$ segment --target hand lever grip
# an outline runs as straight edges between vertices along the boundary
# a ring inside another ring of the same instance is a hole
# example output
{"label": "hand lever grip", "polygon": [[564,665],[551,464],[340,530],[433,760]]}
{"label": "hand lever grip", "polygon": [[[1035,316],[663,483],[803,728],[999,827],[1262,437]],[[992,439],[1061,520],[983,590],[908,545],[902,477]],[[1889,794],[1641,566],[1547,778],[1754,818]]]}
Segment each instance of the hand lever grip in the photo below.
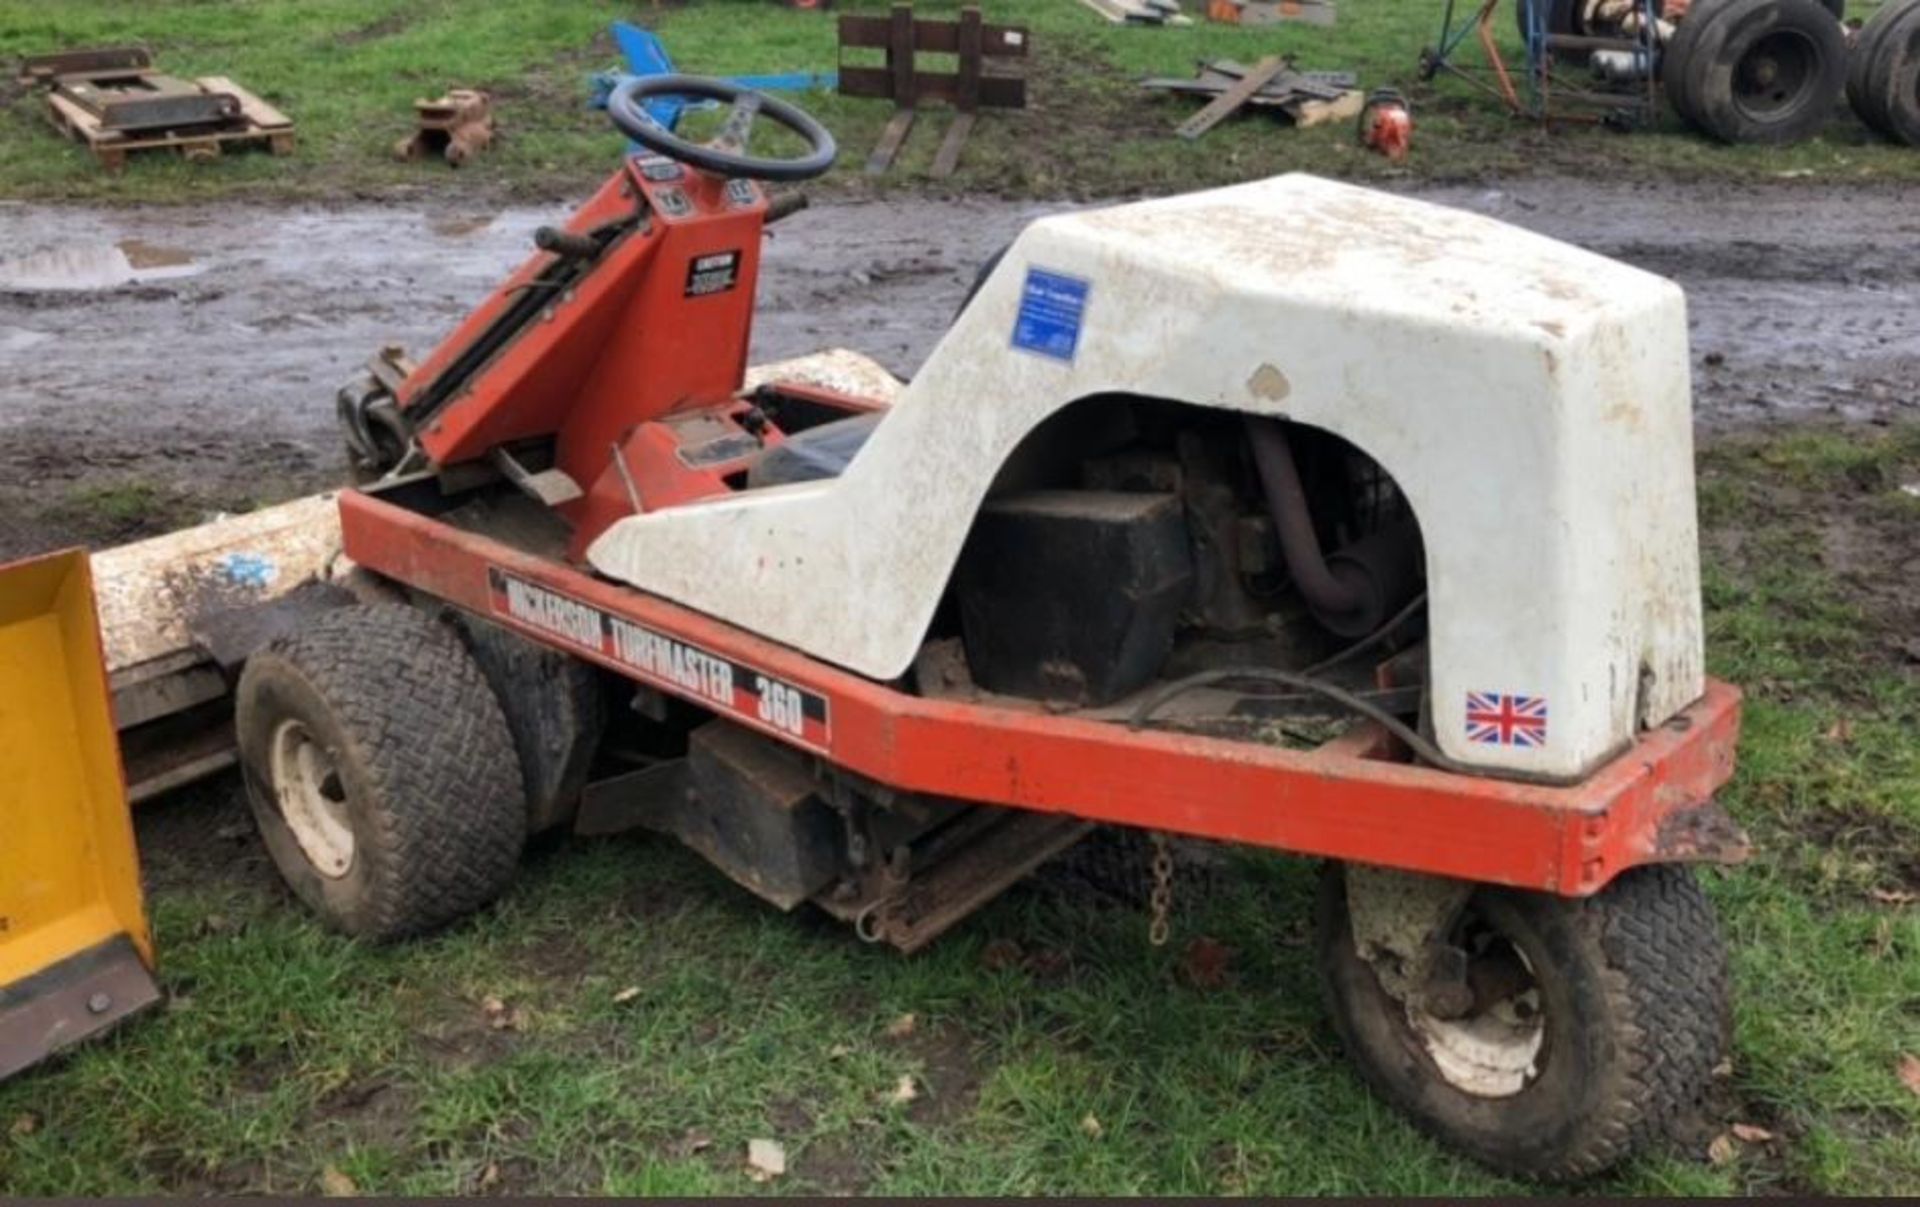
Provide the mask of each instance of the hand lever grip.
{"label": "hand lever grip", "polygon": [[764,224],[770,225],[809,207],[809,197],[803,193],[788,193],[775,198],[769,203],[764,219]]}
{"label": "hand lever grip", "polygon": [[602,243],[592,236],[572,233],[550,226],[541,226],[534,232],[534,242],[539,249],[566,259],[578,259],[596,257],[602,249]]}

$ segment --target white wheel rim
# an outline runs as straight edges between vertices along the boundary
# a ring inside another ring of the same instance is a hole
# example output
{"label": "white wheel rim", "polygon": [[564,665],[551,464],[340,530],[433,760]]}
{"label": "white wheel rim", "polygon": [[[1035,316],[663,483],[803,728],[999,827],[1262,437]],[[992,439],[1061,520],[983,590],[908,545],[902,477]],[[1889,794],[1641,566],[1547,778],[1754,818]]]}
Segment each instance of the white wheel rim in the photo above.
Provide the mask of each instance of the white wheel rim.
{"label": "white wheel rim", "polygon": [[350,824],[344,785],[329,751],[315,740],[303,722],[289,719],[276,727],[270,745],[270,774],[280,813],[307,860],[322,875],[333,880],[345,876],[352,866],[356,845]]}
{"label": "white wheel rim", "polygon": [[[1413,1002],[1407,1005],[1408,1022],[1443,1078],[1455,1088],[1479,1098],[1505,1098],[1521,1092],[1538,1076],[1540,1056],[1546,1036],[1546,1022],[1539,988],[1535,984],[1459,1019],[1441,1019]],[[1533,968],[1517,948],[1513,951],[1532,975]]]}

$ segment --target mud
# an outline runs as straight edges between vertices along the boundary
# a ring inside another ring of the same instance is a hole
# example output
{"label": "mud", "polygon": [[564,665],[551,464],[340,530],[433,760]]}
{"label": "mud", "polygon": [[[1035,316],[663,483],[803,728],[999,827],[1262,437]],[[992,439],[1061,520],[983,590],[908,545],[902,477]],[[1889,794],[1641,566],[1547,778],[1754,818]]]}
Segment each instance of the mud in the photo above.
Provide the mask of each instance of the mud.
{"label": "mud", "polygon": [[[527,252],[534,227],[564,215],[563,207],[482,212],[371,205],[318,209],[252,205],[122,208],[50,207],[0,203],[0,508],[17,514],[12,532],[0,523],[0,555],[60,537],[17,522],[31,504],[132,480],[215,499],[273,500],[336,480],[341,470],[333,419],[333,390],[383,343],[425,352]],[[1898,190],[1784,184],[1768,191],[1715,185],[1614,185],[1540,178],[1496,187],[1427,188],[1418,194],[1569,240],[1675,278],[1689,290],[1699,420],[1709,428],[1813,415],[1877,421],[1920,404],[1920,214]],[[752,357],[767,360],[843,343],[909,376],[936,341],[980,264],[1047,204],[910,200],[824,204],[775,228],[768,244]]]}

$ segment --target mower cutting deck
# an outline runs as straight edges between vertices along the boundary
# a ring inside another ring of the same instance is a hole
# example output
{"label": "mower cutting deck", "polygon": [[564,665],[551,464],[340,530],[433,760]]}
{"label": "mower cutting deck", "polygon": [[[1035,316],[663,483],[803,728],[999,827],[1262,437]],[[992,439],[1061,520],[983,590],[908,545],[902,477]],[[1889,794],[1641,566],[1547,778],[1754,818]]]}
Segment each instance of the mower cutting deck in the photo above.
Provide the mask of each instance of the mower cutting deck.
{"label": "mower cutting deck", "polygon": [[[831,166],[832,138],[797,108],[716,81],[670,77],[629,82],[608,103],[616,124],[643,147],[427,360],[343,397],[343,418],[366,485],[339,497],[344,550],[392,600],[337,608],[249,659],[236,699],[241,758],[267,846],[294,889],[334,926],[375,939],[420,933],[503,892],[530,830],[665,830],[782,909],[812,902],[872,939],[914,950],[1101,822],[1328,857],[1319,948],[1336,1024],[1364,1075],[1424,1126],[1493,1165],[1541,1177],[1581,1177],[1657,1138],[1693,1101],[1725,1048],[1726,961],[1709,907],[1684,863],[1741,859],[1746,840],[1712,799],[1732,771],[1739,695],[1703,677],[1684,307],[1671,283],[1483,219],[1299,176],[1038,221],[1000,259],[912,383],[893,402],[783,382],[741,389],[763,229],[793,207],[769,200],[757,181],[807,179]],[[733,105],[720,139],[697,147],[646,118],[658,95],[703,96]],[[792,128],[808,146],[799,160],[749,159],[744,150],[756,115]],[[1303,740],[1301,713],[1354,719],[1338,736]]]}

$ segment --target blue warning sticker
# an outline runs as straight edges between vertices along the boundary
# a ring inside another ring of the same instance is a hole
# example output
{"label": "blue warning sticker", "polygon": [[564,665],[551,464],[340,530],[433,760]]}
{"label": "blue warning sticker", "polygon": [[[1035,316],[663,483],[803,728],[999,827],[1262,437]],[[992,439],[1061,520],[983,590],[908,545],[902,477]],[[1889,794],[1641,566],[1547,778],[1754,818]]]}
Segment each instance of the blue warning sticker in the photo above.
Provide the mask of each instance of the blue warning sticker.
{"label": "blue warning sticker", "polygon": [[1075,357],[1090,288],[1087,281],[1031,267],[1026,277],[1012,338],[1013,347],[1069,362]]}

